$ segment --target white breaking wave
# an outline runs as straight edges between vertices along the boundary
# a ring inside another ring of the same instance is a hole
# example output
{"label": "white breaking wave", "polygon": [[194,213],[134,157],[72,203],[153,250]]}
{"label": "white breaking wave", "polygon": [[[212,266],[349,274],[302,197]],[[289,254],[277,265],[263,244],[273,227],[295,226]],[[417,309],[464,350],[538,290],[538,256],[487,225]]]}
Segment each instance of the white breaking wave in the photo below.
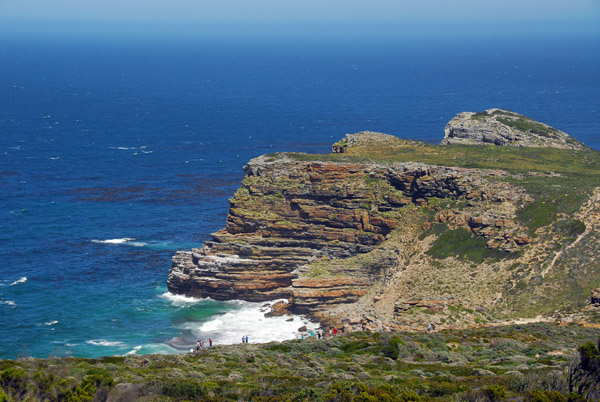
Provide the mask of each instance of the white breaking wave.
{"label": "white breaking wave", "polygon": [[7,300],[5,301],[0,301],[0,304],[5,304],[9,306],[14,307],[16,306],[16,303],[13,301]]}
{"label": "white breaking wave", "polygon": [[311,322],[303,316],[296,316],[265,317],[264,314],[270,310],[269,306],[277,301],[268,302],[269,307],[264,307],[266,303],[237,302],[241,308],[215,317],[201,324],[190,322],[185,325],[197,339],[202,340],[213,339],[214,344],[228,344],[241,343],[242,336],[248,336],[249,343],[262,343],[300,338],[301,334],[298,330],[301,326],[306,326],[309,333],[318,329],[320,324]]}
{"label": "white breaking wave", "polygon": [[121,244],[136,240],[135,238],[115,238],[117,239],[97,240],[96,239],[92,240],[93,243],[110,244]]}
{"label": "white breaking wave", "polygon": [[115,238],[117,239],[97,240],[98,239],[90,240],[94,243],[105,244],[112,244],[117,245],[122,244],[135,247],[144,247],[148,245],[148,243],[139,241],[134,241],[137,239],[133,238]]}
{"label": "white breaking wave", "polygon": [[175,306],[179,306],[195,304],[207,299],[202,299],[180,295],[173,294],[169,292],[164,293],[159,296],[168,300]]}
{"label": "white breaking wave", "polygon": [[135,347],[130,351],[124,354],[123,356],[127,356],[136,354],[136,352],[140,350],[142,347],[142,345],[139,345]]}
{"label": "white breaking wave", "polygon": [[11,283],[9,286],[13,286],[18,284],[27,282],[28,278],[26,277],[21,277],[21,278]]}
{"label": "white breaking wave", "polygon": [[123,146],[115,147],[109,147],[110,149],[125,150],[143,150],[147,148],[149,146],[145,145],[144,146],[136,147],[121,147]]}
{"label": "white breaking wave", "polygon": [[201,325],[202,326],[198,329],[202,332],[213,332],[218,330],[223,325],[223,321],[217,318],[207,322]]}
{"label": "white breaking wave", "polygon": [[125,343],[118,341],[110,341],[103,339],[99,339],[97,340],[90,340],[86,341],[86,343],[91,345],[98,346],[106,346],[110,347],[112,346],[121,347],[125,347]]}
{"label": "white breaking wave", "polygon": [[140,354],[138,355],[155,354],[161,354],[165,355],[181,353],[182,351],[174,348],[166,344],[158,343],[150,343],[152,344],[139,345],[133,348],[133,350],[124,355],[133,355]]}
{"label": "white breaking wave", "polygon": [[45,322],[44,324],[47,326],[51,326],[59,323],[59,321],[57,320],[52,320],[54,321]]}

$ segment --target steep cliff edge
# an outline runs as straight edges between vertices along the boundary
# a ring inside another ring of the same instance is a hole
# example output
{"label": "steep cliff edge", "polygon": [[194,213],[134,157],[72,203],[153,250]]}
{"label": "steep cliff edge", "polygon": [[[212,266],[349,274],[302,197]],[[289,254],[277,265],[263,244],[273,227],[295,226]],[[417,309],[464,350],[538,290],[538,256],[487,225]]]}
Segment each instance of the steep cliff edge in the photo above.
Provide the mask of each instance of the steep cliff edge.
{"label": "steep cliff edge", "polygon": [[223,300],[238,299],[257,301],[289,297],[291,311],[309,314],[327,323],[382,330],[417,327],[434,320],[440,327],[469,325],[501,319],[583,311],[592,291],[600,282],[598,225],[600,213],[599,195],[598,153],[585,147],[572,149],[487,147],[431,145],[377,133],[364,132],[347,136],[332,147],[334,154],[316,155],[285,153],[266,155],[251,160],[245,168],[246,176],[231,202],[226,227],[201,248],[175,254],[167,285],[172,293]]}

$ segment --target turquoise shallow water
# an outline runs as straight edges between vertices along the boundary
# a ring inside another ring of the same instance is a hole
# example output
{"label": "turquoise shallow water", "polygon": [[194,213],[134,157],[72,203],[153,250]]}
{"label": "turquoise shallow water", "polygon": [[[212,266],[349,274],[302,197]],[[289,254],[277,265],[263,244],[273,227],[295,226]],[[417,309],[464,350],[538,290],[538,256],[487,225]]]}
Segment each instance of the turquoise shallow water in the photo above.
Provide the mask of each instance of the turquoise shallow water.
{"label": "turquoise shallow water", "polygon": [[596,41],[541,39],[534,42],[466,41],[459,43],[423,42],[385,42],[371,44],[309,43],[164,42],[154,45],[138,42],[119,43],[98,41],[77,44],[56,40],[31,41],[3,38],[0,42],[0,302],[3,341],[0,345],[0,358],[59,355],[96,356],[117,354],[184,351],[199,338],[231,344],[247,333],[251,342],[293,337],[301,321],[265,320],[261,304],[188,300],[166,295],[166,282],[171,256],[176,250],[197,247],[225,223],[228,201],[243,177],[242,165],[253,156],[276,151],[328,152],[330,144],[350,132],[371,130],[430,141],[440,141],[445,123],[459,111],[499,107],[515,110],[563,130],[596,149],[600,149],[599,111],[600,75],[600,48]]}

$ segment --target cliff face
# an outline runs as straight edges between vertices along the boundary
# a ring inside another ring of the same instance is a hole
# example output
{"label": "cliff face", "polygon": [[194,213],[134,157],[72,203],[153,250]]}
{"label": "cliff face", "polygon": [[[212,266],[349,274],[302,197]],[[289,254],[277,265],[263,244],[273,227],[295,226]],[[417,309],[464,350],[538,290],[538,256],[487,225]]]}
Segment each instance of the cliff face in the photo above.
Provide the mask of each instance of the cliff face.
{"label": "cliff face", "polygon": [[[372,251],[386,239],[407,206],[427,206],[430,199],[471,200],[471,207],[459,213],[447,212],[440,214],[439,220],[464,227],[487,238],[497,247],[512,251],[527,237],[514,221],[514,204],[528,201],[523,189],[488,182],[487,178],[502,176],[502,172],[432,166],[416,163],[398,163],[389,165],[297,161],[292,159],[262,156],[249,162],[245,169],[247,175],[238,191],[230,202],[230,211],[225,229],[213,234],[213,242],[207,242],[202,249],[177,253],[168,281],[169,290],[176,293],[219,299],[269,300],[278,297],[294,296],[296,305],[307,305],[298,299],[309,298],[320,304],[326,299],[354,301],[381,275],[380,269],[326,280],[306,278],[299,279],[295,270],[302,265],[321,259],[340,259]],[[484,208],[479,204],[486,202],[494,207]]]}
{"label": "cliff face", "polygon": [[[236,299],[255,301],[289,298],[291,311],[311,314],[322,321],[381,330],[419,326],[433,319],[440,327],[463,325],[505,317],[526,316],[580,308],[589,300],[590,288],[600,280],[600,268],[594,256],[599,250],[594,220],[600,209],[589,186],[600,185],[595,165],[600,159],[594,151],[588,150],[569,166],[583,182],[571,180],[572,172],[533,171],[541,156],[526,149],[513,154],[515,169],[494,169],[497,159],[506,157],[502,150],[467,148],[471,159],[457,158],[455,149],[401,140],[382,134],[366,132],[348,136],[333,146],[334,155],[268,154],[252,160],[245,168],[246,176],[231,202],[225,229],[218,232],[201,248],[175,254],[167,285],[172,293],[223,300]],[[567,158],[556,166],[566,166],[572,151],[557,150],[548,155]],[[410,161],[415,156],[440,161],[440,165]],[[567,184],[573,198],[564,200]],[[572,266],[579,261],[585,261],[585,268]],[[573,253],[585,245],[584,252]],[[582,297],[571,294],[578,289]]]}
{"label": "cliff face", "polygon": [[442,144],[468,144],[472,145],[489,144],[507,146],[534,147],[549,147],[565,149],[583,149],[584,145],[578,142],[562,131],[514,112],[500,109],[490,109],[483,112],[463,112],[454,117],[446,126],[444,131],[445,135]]}

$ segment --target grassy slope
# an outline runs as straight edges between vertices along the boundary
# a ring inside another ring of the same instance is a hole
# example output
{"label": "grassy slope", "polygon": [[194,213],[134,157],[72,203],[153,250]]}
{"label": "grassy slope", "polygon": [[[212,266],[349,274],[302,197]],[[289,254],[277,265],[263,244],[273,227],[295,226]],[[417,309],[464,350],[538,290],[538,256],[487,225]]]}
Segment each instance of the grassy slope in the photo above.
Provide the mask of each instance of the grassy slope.
{"label": "grassy slope", "polygon": [[[495,389],[508,397],[524,395],[533,390],[543,388],[565,392],[564,369],[569,355],[583,342],[597,340],[600,330],[575,326],[563,327],[547,324],[527,325],[429,333],[369,333],[359,332],[321,340],[311,339],[259,345],[220,346],[199,355],[159,355],[78,359],[69,358],[37,360],[0,361],[2,389],[13,396],[37,399],[86,400],[95,396],[98,400],[110,393],[112,398],[171,401],[178,400],[253,400],[257,401],[382,400],[441,400],[475,398]],[[378,399],[368,399],[369,395]]]}
{"label": "grassy slope", "polygon": [[312,154],[294,153],[272,154],[272,156],[285,155],[297,160],[316,161],[393,163],[411,161],[444,166],[454,166],[470,168],[502,169],[512,172],[525,172],[530,171],[571,173],[584,174],[597,174],[599,171],[600,153],[589,149],[578,151],[549,148],[537,148],[465,145],[436,145],[413,141],[406,141],[398,139],[395,144],[355,146],[346,149],[345,153],[337,154]]}

